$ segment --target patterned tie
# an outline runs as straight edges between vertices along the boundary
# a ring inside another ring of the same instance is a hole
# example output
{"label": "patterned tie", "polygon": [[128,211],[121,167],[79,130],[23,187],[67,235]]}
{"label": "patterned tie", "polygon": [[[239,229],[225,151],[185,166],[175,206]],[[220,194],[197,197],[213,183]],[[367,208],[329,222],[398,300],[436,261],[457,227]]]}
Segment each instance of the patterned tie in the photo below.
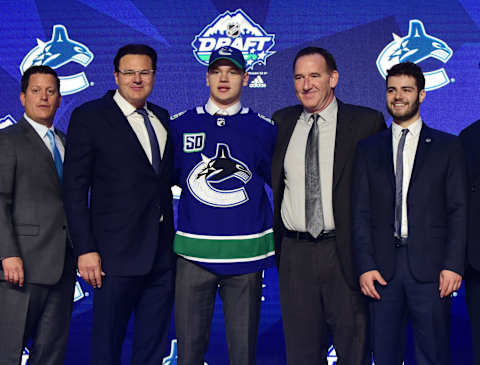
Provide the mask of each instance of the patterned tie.
{"label": "patterned tie", "polygon": [[397,238],[401,238],[402,214],[402,201],[403,179],[403,153],[406,137],[406,136],[409,131],[408,129],[402,129],[402,134],[398,144],[396,160],[395,185],[396,183],[395,208],[395,221],[394,225],[395,231],[395,235]]}
{"label": "patterned tie", "polygon": [[160,151],[158,140],[152,125],[147,112],[145,109],[141,108],[136,110],[136,112],[143,116],[144,122],[148,135],[150,144],[152,159],[152,166],[158,175],[161,160]]}
{"label": "patterned tie", "polygon": [[324,228],[323,210],[321,198],[321,184],[320,177],[319,154],[319,141],[318,114],[313,114],[310,118],[312,121],[312,125],[309,132],[307,141],[305,159],[305,207],[306,229],[314,238],[318,237]]}
{"label": "patterned tie", "polygon": [[60,153],[58,149],[55,141],[55,137],[53,131],[49,129],[47,132],[47,137],[48,137],[53,155],[54,162],[60,181],[62,181],[63,175],[63,170],[62,159]]}

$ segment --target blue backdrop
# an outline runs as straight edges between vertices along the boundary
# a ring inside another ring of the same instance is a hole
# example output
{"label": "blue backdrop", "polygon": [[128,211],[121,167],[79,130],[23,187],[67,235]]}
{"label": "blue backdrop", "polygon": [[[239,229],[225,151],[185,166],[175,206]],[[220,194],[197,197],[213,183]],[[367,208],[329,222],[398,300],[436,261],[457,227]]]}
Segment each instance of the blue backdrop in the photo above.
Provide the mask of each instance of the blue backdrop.
{"label": "blue backdrop", "polygon": [[[476,95],[480,81],[480,2],[476,0],[330,1],[234,0],[187,1],[183,0],[143,1],[124,0],[108,1],[79,0],[75,1],[24,0],[20,1],[0,1],[0,30],[2,45],[0,52],[0,127],[7,127],[23,114],[19,96],[21,71],[33,64],[47,64],[55,68],[62,78],[62,104],[57,112],[55,125],[66,131],[71,111],[83,102],[102,96],[106,90],[115,88],[112,59],[117,49],[127,43],[147,43],[157,50],[159,57],[156,85],[150,100],[165,107],[173,114],[203,103],[208,99],[208,90],[205,84],[205,62],[212,50],[222,45],[231,44],[242,49],[249,63],[251,76],[243,96],[244,104],[269,117],[274,110],[296,102],[292,80],[292,60],[297,51],[306,45],[315,45],[330,49],[337,61],[341,78],[335,94],[345,102],[364,105],[380,110],[388,117],[384,103],[384,72],[392,64],[405,60],[419,63],[426,73],[428,93],[422,108],[422,117],[429,125],[455,134],[480,117],[479,105]],[[285,364],[276,270],[266,271],[259,340],[258,364]],[[89,336],[91,325],[91,289],[80,280],[77,285],[76,299],[68,347],[67,364],[87,364],[89,357]],[[453,363],[458,364],[471,363],[471,345],[462,289],[453,300],[452,325]],[[210,365],[227,364],[222,317],[218,303],[206,362]],[[123,358],[128,359],[132,333],[129,329]],[[172,354],[163,364],[175,364],[175,343],[172,341]],[[333,348],[328,364],[336,363]],[[412,363],[410,350],[407,362]]]}

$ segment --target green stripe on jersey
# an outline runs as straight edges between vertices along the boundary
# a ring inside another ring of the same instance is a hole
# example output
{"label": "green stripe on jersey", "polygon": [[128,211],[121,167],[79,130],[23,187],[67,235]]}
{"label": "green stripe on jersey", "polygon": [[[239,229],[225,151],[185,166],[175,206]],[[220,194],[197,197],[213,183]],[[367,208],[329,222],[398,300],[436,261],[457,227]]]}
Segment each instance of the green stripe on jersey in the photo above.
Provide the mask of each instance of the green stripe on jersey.
{"label": "green stripe on jersey", "polygon": [[205,236],[194,235],[181,232],[177,232],[174,242],[174,251],[180,255],[193,258],[205,259],[205,261],[215,261],[219,260],[236,261],[254,261],[271,255],[274,250],[273,232],[269,230],[263,233],[235,238],[231,237]]}

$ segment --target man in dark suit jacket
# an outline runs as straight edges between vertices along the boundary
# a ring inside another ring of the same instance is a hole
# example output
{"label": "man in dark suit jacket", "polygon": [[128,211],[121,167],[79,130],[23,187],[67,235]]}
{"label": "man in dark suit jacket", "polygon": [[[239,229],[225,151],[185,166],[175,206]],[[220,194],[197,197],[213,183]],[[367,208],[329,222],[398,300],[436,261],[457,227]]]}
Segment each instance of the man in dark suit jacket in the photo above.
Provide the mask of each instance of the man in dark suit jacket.
{"label": "man in dark suit jacket", "polygon": [[[323,48],[309,47],[298,52],[293,64],[295,91],[302,105],[285,108],[274,113],[273,118],[278,126],[277,141],[273,158],[272,181],[274,200],[274,230],[276,254],[279,259],[279,273],[280,295],[286,344],[287,360],[289,364],[317,364],[325,362],[328,348],[328,332],[331,332],[339,363],[352,364],[364,364],[368,363],[367,346],[367,324],[366,305],[358,288],[352,261],[350,194],[352,161],[355,148],[358,141],[385,128],[384,118],[380,112],[367,108],[345,104],[335,98],[334,91],[338,81],[338,73],[334,57]],[[321,207],[307,212],[305,202],[310,198],[305,183],[305,159],[319,154],[313,165],[319,166],[319,177],[313,187],[313,191],[321,191]],[[318,130],[318,153],[312,153],[305,149],[313,127],[312,118],[319,114]],[[320,212],[323,222],[310,222]],[[308,226],[313,227],[313,234]]]}
{"label": "man in dark suit jacket", "polygon": [[464,150],[467,163],[469,210],[467,229],[467,255],[465,275],[466,301],[470,322],[473,346],[474,364],[480,365],[480,263],[480,249],[478,227],[480,220],[480,196],[479,192],[480,178],[480,120],[467,127],[460,133],[460,137]]}
{"label": "man in dark suit jacket", "polygon": [[463,274],[467,210],[465,165],[461,146],[458,138],[431,128],[424,124],[420,116],[419,108],[425,97],[425,81],[422,71],[417,65],[408,62],[396,65],[387,72],[387,107],[393,118],[392,128],[359,143],[354,164],[353,177],[356,185],[352,187],[353,226],[353,239],[362,292],[370,298],[374,361],[378,365],[401,365],[404,357],[407,319],[411,320],[413,330],[417,365],[433,365],[450,364],[449,342],[450,330],[450,294],[460,287]]}
{"label": "man in dark suit jacket", "polygon": [[91,362],[100,365],[120,365],[121,349],[129,318],[134,311],[135,317],[132,363],[139,365],[160,364],[165,353],[173,298],[174,258],[172,249],[173,229],[171,184],[172,150],[168,127],[169,116],[168,111],[146,101],[154,86],[157,55],[150,46],[132,44],[120,48],[114,60],[114,74],[118,89],[107,93],[103,98],[86,103],[75,110],[72,114],[68,131],[69,138],[66,150],[64,184],[67,215],[81,276],[95,288]]}
{"label": "man in dark suit jacket", "polygon": [[71,244],[67,239],[66,219],[61,192],[62,159],[65,143],[63,135],[53,128],[53,119],[60,102],[60,82],[56,73],[49,66],[33,66],[23,73],[20,100],[25,109],[25,113],[18,123],[0,132],[0,256],[1,260],[0,275],[0,365],[20,365],[23,349],[27,340],[32,336],[33,344],[30,350],[29,364],[60,365],[64,363],[66,344],[72,307],[75,272]]}

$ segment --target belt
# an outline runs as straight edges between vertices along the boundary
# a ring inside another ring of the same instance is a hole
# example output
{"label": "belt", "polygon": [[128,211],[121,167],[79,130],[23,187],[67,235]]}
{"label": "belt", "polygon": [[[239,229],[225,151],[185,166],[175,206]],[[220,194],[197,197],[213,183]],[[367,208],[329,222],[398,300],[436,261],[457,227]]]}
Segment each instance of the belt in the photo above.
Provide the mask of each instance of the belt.
{"label": "belt", "polygon": [[336,237],[336,231],[334,230],[326,231],[322,231],[318,237],[316,238],[312,236],[309,232],[300,232],[288,230],[287,229],[285,234],[287,237],[302,241],[309,241],[314,242],[323,240],[332,239]]}
{"label": "belt", "polygon": [[397,248],[406,247],[408,244],[408,237],[403,237],[397,238],[399,237],[394,237],[394,246]]}

